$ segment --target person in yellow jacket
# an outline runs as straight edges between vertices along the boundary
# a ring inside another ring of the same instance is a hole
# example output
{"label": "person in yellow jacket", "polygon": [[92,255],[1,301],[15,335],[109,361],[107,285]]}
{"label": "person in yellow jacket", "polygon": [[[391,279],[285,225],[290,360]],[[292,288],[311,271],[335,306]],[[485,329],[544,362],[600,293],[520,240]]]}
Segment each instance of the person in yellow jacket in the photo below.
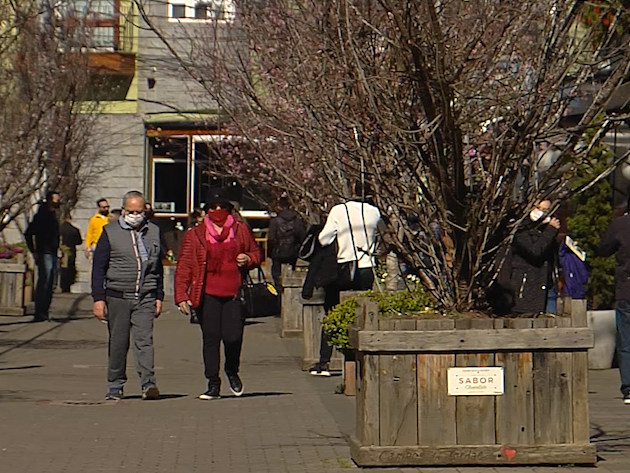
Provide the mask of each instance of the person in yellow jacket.
{"label": "person in yellow jacket", "polygon": [[90,219],[87,232],[86,239],[85,254],[88,259],[90,259],[93,252],[102,233],[104,226],[110,222],[110,207],[107,199],[101,198],[96,202],[98,209],[96,214]]}

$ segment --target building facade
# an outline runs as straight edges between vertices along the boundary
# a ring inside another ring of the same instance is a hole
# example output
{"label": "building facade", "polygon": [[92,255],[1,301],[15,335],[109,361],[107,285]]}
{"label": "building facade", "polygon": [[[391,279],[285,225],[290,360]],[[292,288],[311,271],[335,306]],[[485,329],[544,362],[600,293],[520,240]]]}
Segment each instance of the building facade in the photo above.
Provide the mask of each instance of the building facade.
{"label": "building facade", "polygon": [[[188,215],[205,200],[208,189],[214,185],[230,188],[231,198],[240,205],[264,249],[268,215],[236,180],[210,172],[218,158],[213,146],[221,133],[217,125],[217,106],[210,101],[200,85],[191,79],[169,48],[174,48],[180,55],[189,54],[192,40],[200,31],[216,21],[227,22],[234,20],[234,8],[230,0],[195,1],[187,0],[134,2],[130,0],[73,0],[76,10],[92,19],[93,26],[90,65],[99,82],[100,115],[97,134],[102,151],[99,156],[105,170],[94,186],[84,193],[73,213],[74,222],[85,236],[89,220],[96,211],[95,201],[100,197],[108,198],[112,209],[121,208],[121,197],[129,190],[142,190],[156,211],[156,220],[165,235],[164,249],[177,251],[183,235],[180,229],[186,226]],[[78,259],[78,282],[72,287],[72,292],[89,292],[88,260],[81,255]]]}

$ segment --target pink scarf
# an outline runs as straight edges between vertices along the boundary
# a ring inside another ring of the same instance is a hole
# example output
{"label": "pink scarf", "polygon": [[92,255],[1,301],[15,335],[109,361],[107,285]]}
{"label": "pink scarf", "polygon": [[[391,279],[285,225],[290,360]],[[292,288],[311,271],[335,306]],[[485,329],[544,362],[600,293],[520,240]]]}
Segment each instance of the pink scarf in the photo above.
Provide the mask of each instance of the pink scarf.
{"label": "pink scarf", "polygon": [[229,243],[233,241],[235,238],[234,226],[235,220],[233,216],[229,215],[222,228],[221,234],[219,233],[209,217],[204,218],[206,241],[211,245],[221,242]]}

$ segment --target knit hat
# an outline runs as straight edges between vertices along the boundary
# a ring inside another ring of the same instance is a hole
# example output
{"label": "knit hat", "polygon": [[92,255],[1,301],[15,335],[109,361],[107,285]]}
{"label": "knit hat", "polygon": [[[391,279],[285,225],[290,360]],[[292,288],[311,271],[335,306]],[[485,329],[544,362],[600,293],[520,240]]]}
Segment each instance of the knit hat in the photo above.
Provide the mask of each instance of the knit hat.
{"label": "knit hat", "polygon": [[233,206],[228,197],[226,189],[222,188],[212,188],[208,193],[206,201],[207,206],[210,207],[218,205],[221,205],[231,209]]}

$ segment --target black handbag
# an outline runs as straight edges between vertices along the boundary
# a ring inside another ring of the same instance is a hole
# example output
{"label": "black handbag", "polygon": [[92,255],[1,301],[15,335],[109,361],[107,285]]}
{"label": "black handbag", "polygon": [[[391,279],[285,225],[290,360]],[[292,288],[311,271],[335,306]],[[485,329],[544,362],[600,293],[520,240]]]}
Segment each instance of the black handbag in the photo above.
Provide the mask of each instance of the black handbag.
{"label": "black handbag", "polygon": [[271,316],[275,316],[280,314],[280,308],[279,295],[278,291],[274,285],[267,281],[262,270],[258,267],[258,281],[254,282],[248,272],[245,276],[243,284],[240,290],[240,297],[243,307],[243,318],[249,318]]}
{"label": "black handbag", "polygon": [[336,285],[338,289],[342,291],[349,290],[353,289],[357,268],[357,261],[348,261],[350,262],[337,263],[337,278]]}

